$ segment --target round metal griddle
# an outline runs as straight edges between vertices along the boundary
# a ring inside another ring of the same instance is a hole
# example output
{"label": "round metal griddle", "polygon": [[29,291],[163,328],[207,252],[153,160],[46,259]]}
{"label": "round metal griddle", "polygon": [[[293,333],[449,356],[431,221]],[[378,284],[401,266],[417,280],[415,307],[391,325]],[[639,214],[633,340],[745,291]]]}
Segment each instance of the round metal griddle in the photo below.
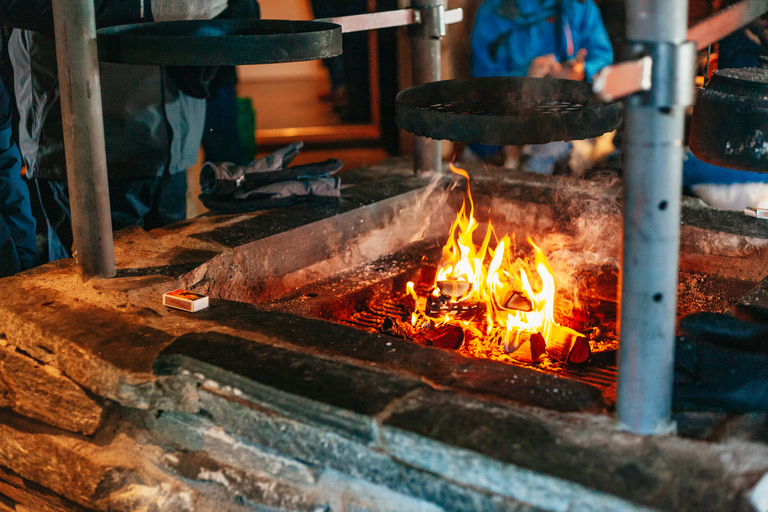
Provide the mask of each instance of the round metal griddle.
{"label": "round metal griddle", "polygon": [[555,141],[581,139],[599,136],[618,127],[622,117],[622,106],[619,102],[607,104],[600,102],[591,91],[591,83],[541,78],[493,77],[433,82],[406,89],[398,94],[396,104],[397,123],[401,128],[420,136],[468,143],[477,142],[490,145],[510,145],[539,144]]}
{"label": "round metal griddle", "polygon": [[342,54],[341,27],[336,24],[312,21],[261,20],[246,19],[222,19],[218,20],[195,20],[133,24],[105,28],[98,31],[97,40],[100,60],[105,62],[150,65],[189,66],[208,66],[280,63],[311,60],[333,57]]}

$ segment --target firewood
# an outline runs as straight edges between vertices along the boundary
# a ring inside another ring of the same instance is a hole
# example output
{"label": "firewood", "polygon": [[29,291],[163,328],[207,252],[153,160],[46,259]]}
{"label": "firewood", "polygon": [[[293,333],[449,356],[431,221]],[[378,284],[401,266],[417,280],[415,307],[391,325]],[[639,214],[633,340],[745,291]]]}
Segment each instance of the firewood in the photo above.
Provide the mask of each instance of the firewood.
{"label": "firewood", "polygon": [[552,327],[550,339],[546,349],[549,356],[561,362],[579,364],[584,363],[589,360],[591,353],[588,339],[581,334],[569,328],[557,325]]}
{"label": "firewood", "polygon": [[533,310],[531,302],[519,292],[514,291],[504,302],[504,308],[508,309],[517,310],[525,312],[529,312]]}
{"label": "firewood", "polygon": [[540,361],[546,350],[546,343],[544,337],[538,332],[532,333],[524,332],[520,332],[518,338],[524,341],[511,353],[511,357],[517,360],[525,362],[533,362]]}
{"label": "firewood", "polygon": [[448,280],[444,281],[438,281],[437,286],[442,294],[455,300],[463,297],[470,293],[472,289],[472,284],[465,281]]}

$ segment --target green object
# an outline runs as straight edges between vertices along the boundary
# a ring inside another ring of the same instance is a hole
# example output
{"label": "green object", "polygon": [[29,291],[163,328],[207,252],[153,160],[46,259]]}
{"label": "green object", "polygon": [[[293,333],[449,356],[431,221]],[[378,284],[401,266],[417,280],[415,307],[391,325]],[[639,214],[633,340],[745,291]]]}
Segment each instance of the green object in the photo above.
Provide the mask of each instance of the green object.
{"label": "green object", "polygon": [[254,109],[250,98],[241,98],[237,97],[237,104],[238,113],[237,120],[238,131],[246,158],[246,161],[253,161],[256,157],[257,147],[255,135],[256,133],[256,113]]}

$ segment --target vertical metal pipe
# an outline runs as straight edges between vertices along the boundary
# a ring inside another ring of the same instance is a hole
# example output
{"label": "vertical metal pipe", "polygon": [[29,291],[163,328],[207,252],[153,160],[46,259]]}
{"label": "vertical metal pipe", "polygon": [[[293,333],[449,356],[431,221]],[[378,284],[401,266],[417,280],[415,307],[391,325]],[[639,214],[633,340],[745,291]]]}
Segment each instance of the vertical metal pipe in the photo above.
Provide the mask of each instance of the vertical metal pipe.
{"label": "vertical metal pipe", "polygon": [[[660,106],[653,89],[649,94],[631,97],[627,102],[625,112],[626,139],[625,144],[624,223],[621,286],[619,368],[617,399],[618,418],[623,428],[639,434],[663,434],[675,430],[671,418],[671,408],[679,244],[679,225],[683,154],[684,104]],[[652,48],[673,48],[685,41],[687,25],[687,0],[629,0],[627,4],[628,34],[629,43]],[[653,83],[663,89],[671,84],[693,82],[692,66],[679,64],[675,58],[654,58]]]}
{"label": "vertical metal pipe", "polygon": [[[435,23],[439,24],[439,20],[429,19],[435,13],[429,9],[424,9],[421,27],[412,32],[412,64],[413,84],[417,85],[440,80],[441,72],[441,52],[440,35],[434,31]],[[441,141],[419,136],[414,136],[414,173],[442,170],[442,154]],[[411,8],[427,8],[442,4],[441,0],[412,0]]]}
{"label": "vertical metal pipe", "polygon": [[53,0],[53,11],[66,162],[74,244],[74,254],[85,278],[96,277],[110,277],[115,275],[115,264],[108,188],[100,79],[97,55],[95,18],[93,0]]}

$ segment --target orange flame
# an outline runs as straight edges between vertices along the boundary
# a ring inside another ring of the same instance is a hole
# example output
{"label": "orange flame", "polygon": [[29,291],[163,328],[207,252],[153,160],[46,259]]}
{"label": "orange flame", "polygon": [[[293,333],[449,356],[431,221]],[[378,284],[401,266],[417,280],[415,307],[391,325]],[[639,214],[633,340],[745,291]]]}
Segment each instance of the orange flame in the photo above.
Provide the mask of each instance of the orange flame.
{"label": "orange flame", "polygon": [[[440,286],[451,288],[452,293],[441,292],[450,296],[454,303],[483,306],[485,311],[485,334],[500,340],[512,351],[519,346],[520,332],[541,333],[548,347],[552,340],[554,326],[579,334],[556,323],[554,316],[556,287],[551,267],[541,249],[528,239],[534,250],[533,269],[527,259],[513,258],[515,252],[512,240],[507,234],[492,248],[492,241],[497,239],[490,221],[482,242],[479,246],[474,243],[473,236],[480,225],[474,217],[474,205],[468,183],[467,197],[450,229],[449,238],[443,249],[443,262],[437,273],[432,294],[436,297],[441,294]],[[451,171],[470,180],[467,172],[450,164]],[[412,283],[408,283],[407,291],[414,299],[418,299]],[[431,320],[440,323],[452,321],[452,317],[447,315],[443,318]],[[417,317],[414,313],[412,323],[416,323]]]}

